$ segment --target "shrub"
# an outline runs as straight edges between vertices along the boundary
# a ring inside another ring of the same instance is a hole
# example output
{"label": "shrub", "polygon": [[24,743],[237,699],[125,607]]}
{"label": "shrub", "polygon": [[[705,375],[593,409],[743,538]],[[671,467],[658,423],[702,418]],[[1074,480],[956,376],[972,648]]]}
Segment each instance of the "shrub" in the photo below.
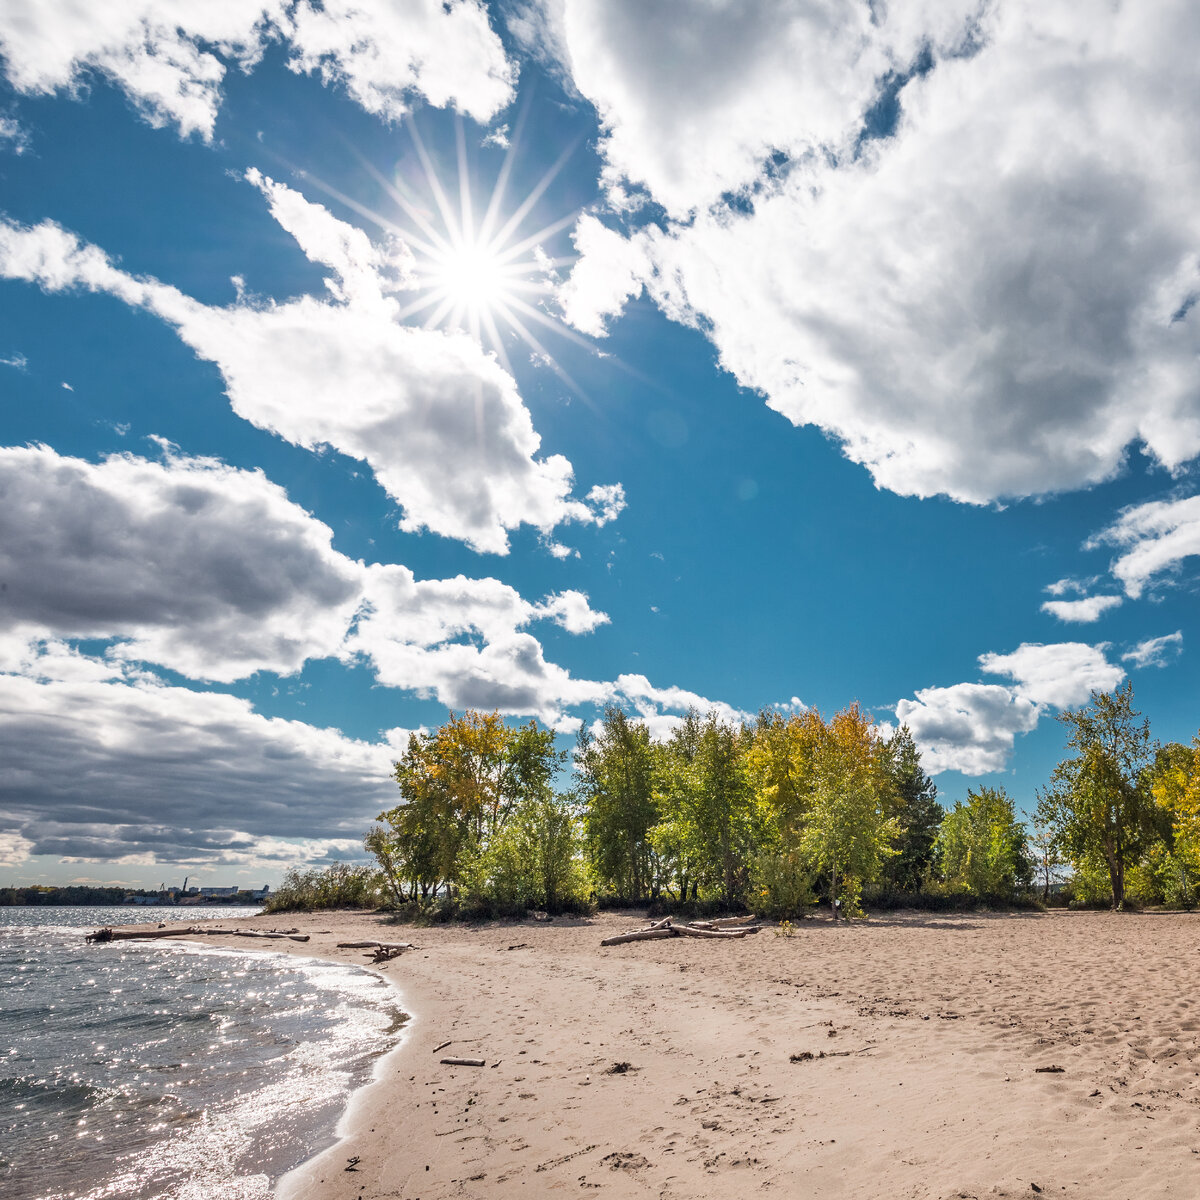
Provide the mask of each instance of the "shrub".
{"label": "shrub", "polygon": [[280,888],[269,896],[264,909],[268,912],[293,911],[308,911],[343,908],[375,908],[380,904],[382,880],[379,872],[368,866],[336,862],[323,869],[294,867],[288,871]]}

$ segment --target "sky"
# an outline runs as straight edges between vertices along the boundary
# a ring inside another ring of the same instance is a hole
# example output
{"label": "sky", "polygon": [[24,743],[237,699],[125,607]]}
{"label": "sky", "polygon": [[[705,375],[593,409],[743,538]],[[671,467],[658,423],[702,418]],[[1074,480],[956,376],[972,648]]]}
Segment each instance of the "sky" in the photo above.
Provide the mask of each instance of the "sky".
{"label": "sky", "polygon": [[1193,657],[1200,548],[1200,74],[1200,11],[1180,1],[735,0],[414,0],[0,1],[0,882],[277,883],[288,867],[361,857],[361,835],[397,794],[390,770],[410,735],[470,706],[572,733],[616,704],[664,736],[691,705],[731,720],[861,703],[886,730],[909,725],[945,804],[1000,785],[1027,811],[1065,749],[1058,713],[1129,680],[1157,739],[1190,742],[1200,722]]}

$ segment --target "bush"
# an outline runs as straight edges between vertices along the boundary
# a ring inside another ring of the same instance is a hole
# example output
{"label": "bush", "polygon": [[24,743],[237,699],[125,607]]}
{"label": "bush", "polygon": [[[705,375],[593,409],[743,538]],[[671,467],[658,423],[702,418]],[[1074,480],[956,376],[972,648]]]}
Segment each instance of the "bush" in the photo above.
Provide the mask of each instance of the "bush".
{"label": "bush", "polygon": [[368,866],[336,862],[325,868],[290,868],[281,886],[268,897],[265,908],[266,912],[295,911],[309,911],[346,908],[376,908],[381,901],[382,878],[379,872]]}
{"label": "bush", "polygon": [[758,916],[780,919],[796,915],[814,902],[812,872],[797,850],[786,852],[764,852],[758,855],[754,863],[755,886],[752,890],[751,908]]}

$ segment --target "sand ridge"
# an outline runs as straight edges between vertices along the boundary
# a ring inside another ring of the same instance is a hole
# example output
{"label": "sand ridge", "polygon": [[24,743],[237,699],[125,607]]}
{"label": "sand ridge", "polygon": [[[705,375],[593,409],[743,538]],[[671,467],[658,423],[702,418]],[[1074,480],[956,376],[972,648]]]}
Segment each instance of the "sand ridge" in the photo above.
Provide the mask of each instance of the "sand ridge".
{"label": "sand ridge", "polygon": [[[416,1016],[404,1045],[382,1063],[383,1079],[358,1095],[347,1139],[290,1176],[281,1192],[291,1200],[485,1198],[566,1193],[675,1198],[761,1195],[956,1200],[1041,1194],[1096,1200],[1200,1196],[1200,1013],[1196,1008],[1200,916],[1084,913],[941,916],[905,914],[852,923],[805,920],[788,939],[766,931],[753,938],[719,943],[681,939],[600,948],[600,938],[639,926],[639,915],[412,929],[368,914],[255,917],[241,925],[293,923],[321,933],[308,944],[275,943],[288,952],[362,962],[360,951],[337,951],[335,941],[372,937],[420,944],[385,969]],[[484,1068],[444,1067],[441,1054],[483,1057]]]}

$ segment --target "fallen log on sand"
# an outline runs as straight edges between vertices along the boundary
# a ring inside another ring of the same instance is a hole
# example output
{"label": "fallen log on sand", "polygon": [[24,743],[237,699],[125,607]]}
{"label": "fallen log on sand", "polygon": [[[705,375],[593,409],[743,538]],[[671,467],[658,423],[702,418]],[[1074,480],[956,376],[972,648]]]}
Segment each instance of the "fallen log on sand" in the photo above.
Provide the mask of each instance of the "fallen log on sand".
{"label": "fallen log on sand", "polygon": [[384,964],[400,955],[407,950],[417,948],[411,943],[370,941],[338,942],[338,948],[365,949],[371,951],[366,956],[373,964]]}
{"label": "fallen log on sand", "polygon": [[372,941],[337,942],[337,948],[367,949],[374,949],[378,948],[402,951],[415,948],[414,944],[410,943]]}
{"label": "fallen log on sand", "polygon": [[611,946],[636,941],[670,938],[676,936],[675,928],[668,926],[656,928],[650,928],[613,936],[602,940],[601,946]]}
{"label": "fallen log on sand", "polygon": [[646,928],[628,933],[613,936],[602,940],[601,947],[617,945],[632,942],[682,936],[723,940],[743,938],[760,930],[763,926],[745,926],[730,928],[714,928],[714,922],[675,924],[669,916]]}
{"label": "fallen log on sand", "polygon": [[202,935],[209,936],[231,936],[272,939],[287,939],[300,942],[308,942],[309,934],[300,934],[296,931],[271,931],[216,929],[193,926],[180,926],[153,929],[116,930],[111,927],[104,927],[86,936],[86,942],[102,943],[127,940],[142,940]]}

